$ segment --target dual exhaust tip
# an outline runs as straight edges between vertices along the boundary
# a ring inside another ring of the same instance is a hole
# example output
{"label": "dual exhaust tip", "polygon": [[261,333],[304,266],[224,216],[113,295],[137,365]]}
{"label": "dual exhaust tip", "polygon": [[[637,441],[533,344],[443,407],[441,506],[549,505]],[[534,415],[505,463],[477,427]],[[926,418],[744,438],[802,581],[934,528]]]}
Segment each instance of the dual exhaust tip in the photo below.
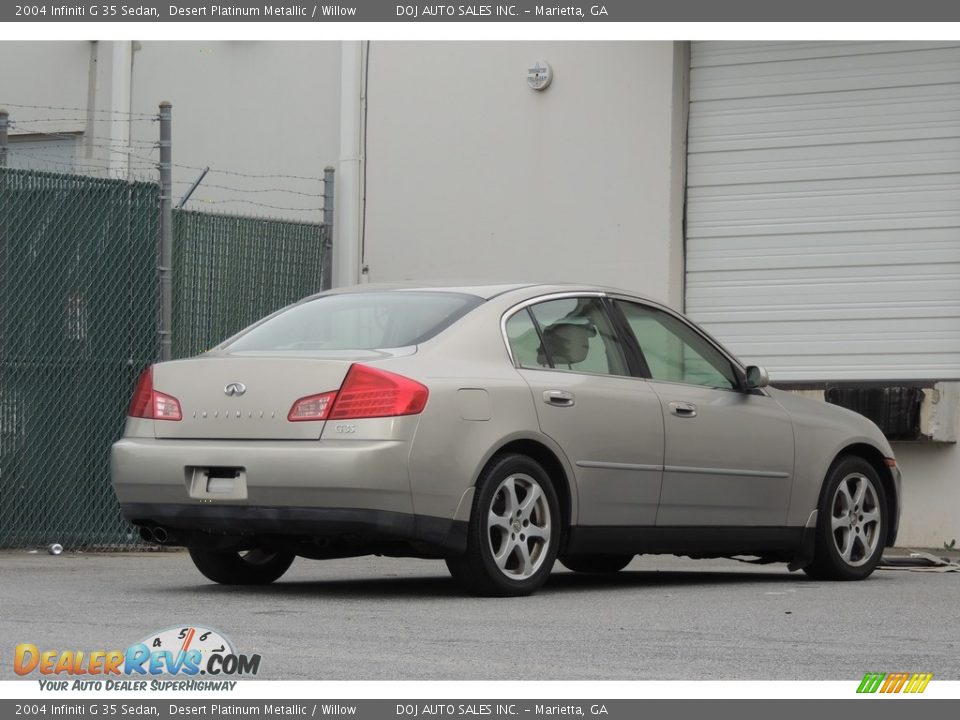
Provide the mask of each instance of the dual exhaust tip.
{"label": "dual exhaust tip", "polygon": [[148,543],[154,543],[163,545],[173,541],[174,539],[173,535],[164,528],[160,526],[140,526],[139,533],[141,539]]}

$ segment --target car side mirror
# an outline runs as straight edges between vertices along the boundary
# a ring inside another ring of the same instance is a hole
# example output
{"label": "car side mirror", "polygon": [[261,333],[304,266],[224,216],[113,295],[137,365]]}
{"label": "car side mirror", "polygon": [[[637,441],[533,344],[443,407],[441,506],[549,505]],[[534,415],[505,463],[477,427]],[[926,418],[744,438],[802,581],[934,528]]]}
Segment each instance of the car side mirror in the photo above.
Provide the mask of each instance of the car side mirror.
{"label": "car side mirror", "polygon": [[766,387],[769,383],[769,376],[764,367],[752,365],[747,367],[745,372],[746,378],[746,387],[751,390]]}

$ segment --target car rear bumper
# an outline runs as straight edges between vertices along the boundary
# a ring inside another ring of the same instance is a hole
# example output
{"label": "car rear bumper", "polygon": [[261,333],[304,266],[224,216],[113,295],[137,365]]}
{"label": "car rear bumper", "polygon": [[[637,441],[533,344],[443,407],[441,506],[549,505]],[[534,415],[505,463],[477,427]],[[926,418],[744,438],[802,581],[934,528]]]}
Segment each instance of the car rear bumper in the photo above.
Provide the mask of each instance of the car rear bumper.
{"label": "car rear bumper", "polygon": [[[340,441],[313,440],[309,441],[174,440],[147,438],[124,438],[113,445],[111,457],[111,478],[118,500],[123,503],[192,504],[233,504],[272,507],[317,507],[370,509],[413,514],[407,467],[410,443],[406,441],[378,440]],[[197,470],[206,468],[236,468],[240,473],[235,486],[212,493],[197,480]]]}
{"label": "car rear bumper", "polygon": [[[410,440],[322,440],[300,441],[183,440],[127,437],[114,444],[111,456],[112,483],[125,518],[135,524],[237,536],[260,534],[307,537],[356,536],[371,540],[419,540],[450,549],[461,549],[453,519],[414,514],[408,471]],[[236,469],[237,478],[221,480],[215,491],[207,476],[210,469]]]}
{"label": "car rear bumper", "polygon": [[466,547],[467,523],[447,519],[394,512],[351,508],[310,508],[227,505],[166,504],[161,503],[120,503],[123,516],[134,525],[149,529],[163,527],[167,538],[163,544],[182,545],[202,544],[198,541],[204,533],[212,539],[220,537],[237,538],[292,537],[318,539],[334,539],[351,538],[354,546],[367,547],[395,543],[417,542],[441,552],[462,553]]}

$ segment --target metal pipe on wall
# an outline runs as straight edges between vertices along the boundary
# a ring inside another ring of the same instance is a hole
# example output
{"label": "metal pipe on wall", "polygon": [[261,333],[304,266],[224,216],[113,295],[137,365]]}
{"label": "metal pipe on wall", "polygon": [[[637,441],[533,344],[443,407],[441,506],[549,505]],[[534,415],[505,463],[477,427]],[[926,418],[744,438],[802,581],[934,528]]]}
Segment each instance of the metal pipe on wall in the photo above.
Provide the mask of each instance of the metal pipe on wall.
{"label": "metal pipe on wall", "polygon": [[361,130],[363,79],[363,43],[359,41],[343,41],[341,50],[340,125],[340,156],[336,208],[337,222],[332,283],[335,288],[357,284],[360,280],[360,237],[362,209],[361,204],[362,134]]}

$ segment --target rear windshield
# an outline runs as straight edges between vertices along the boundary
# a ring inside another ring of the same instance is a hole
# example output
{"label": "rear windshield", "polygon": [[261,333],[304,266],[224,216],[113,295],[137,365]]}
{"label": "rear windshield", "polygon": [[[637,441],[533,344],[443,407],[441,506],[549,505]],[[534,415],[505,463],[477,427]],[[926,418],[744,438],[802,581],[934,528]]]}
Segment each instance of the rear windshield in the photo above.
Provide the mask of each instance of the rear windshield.
{"label": "rear windshield", "polygon": [[471,295],[436,292],[395,291],[391,292],[351,293],[325,296],[296,305],[257,325],[225,348],[232,351],[273,351],[352,350],[396,348],[419,344],[434,336],[482,302],[481,298]]}

